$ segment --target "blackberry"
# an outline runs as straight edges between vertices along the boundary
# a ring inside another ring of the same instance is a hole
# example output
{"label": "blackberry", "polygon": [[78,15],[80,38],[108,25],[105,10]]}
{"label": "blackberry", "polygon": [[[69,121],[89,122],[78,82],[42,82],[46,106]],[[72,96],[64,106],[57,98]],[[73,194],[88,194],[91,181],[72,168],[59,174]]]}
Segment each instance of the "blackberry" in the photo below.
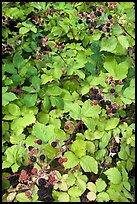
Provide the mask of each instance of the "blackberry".
{"label": "blackberry", "polygon": [[101,16],[103,14],[99,11],[93,13],[95,14],[93,15],[97,16]]}
{"label": "blackberry", "polygon": [[87,24],[91,23],[90,22],[90,18],[87,18],[86,21]]}
{"label": "blackberry", "polygon": [[50,70],[50,67],[47,67],[47,70]]}
{"label": "blackberry", "polygon": [[110,23],[107,23],[106,26],[109,27],[110,25]]}
{"label": "blackberry", "polygon": [[115,89],[112,88],[110,91],[111,93],[115,93]]}
{"label": "blackberry", "polygon": [[28,149],[30,152],[34,147],[33,146],[29,146]]}
{"label": "blackberry", "polygon": [[94,89],[92,90],[93,94],[97,94],[98,93],[98,89]]}
{"label": "blackberry", "polygon": [[110,32],[110,28],[106,28],[107,32]]}
{"label": "blackberry", "polygon": [[51,145],[52,147],[56,147],[57,146],[57,142],[52,142]]}
{"label": "blackberry", "polygon": [[82,20],[80,18],[78,21],[79,24],[82,24]]}
{"label": "blackberry", "polygon": [[49,185],[47,188],[48,191],[51,192],[52,192],[53,188],[53,186],[54,185],[50,184]]}
{"label": "blackberry", "polygon": [[117,112],[117,109],[113,108],[112,107],[112,112],[113,114]]}
{"label": "blackberry", "polygon": [[96,6],[93,6],[92,9],[94,11],[96,11]]}
{"label": "blackberry", "polygon": [[102,30],[102,26],[99,26],[98,29],[99,30],[101,31]]}
{"label": "blackberry", "polygon": [[104,98],[100,95],[99,95],[95,98],[98,100],[102,100]]}
{"label": "blackberry", "polygon": [[112,19],[112,15],[110,13],[108,16],[108,19]]}
{"label": "blackberry", "polygon": [[102,38],[106,37],[105,33],[102,33],[101,38]]}
{"label": "blackberry", "polygon": [[97,23],[95,22],[91,22],[91,27],[93,27],[97,26]]}
{"label": "blackberry", "polygon": [[41,155],[40,156],[40,160],[45,160],[45,155],[43,154]]}
{"label": "blackberry", "polygon": [[42,187],[46,184],[46,180],[43,178],[39,178],[38,183],[39,186]]}
{"label": "blackberry", "polygon": [[36,162],[36,157],[35,156],[31,156],[30,159],[32,162]]}
{"label": "blackberry", "polygon": [[93,96],[90,96],[90,100],[93,100]]}
{"label": "blackberry", "polygon": [[111,101],[107,100],[106,101],[106,105],[111,105]]}
{"label": "blackberry", "polygon": [[42,140],[37,140],[37,144],[41,145],[42,144]]}

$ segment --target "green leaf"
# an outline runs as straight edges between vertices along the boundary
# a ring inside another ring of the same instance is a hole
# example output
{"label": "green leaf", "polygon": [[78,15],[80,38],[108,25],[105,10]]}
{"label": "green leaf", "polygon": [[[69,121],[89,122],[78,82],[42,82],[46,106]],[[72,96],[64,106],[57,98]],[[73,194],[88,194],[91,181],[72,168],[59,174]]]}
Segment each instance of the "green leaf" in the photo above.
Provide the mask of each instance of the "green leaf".
{"label": "green leaf", "polygon": [[28,94],[24,96],[23,101],[27,107],[30,107],[35,106],[37,99],[37,94]]}
{"label": "green leaf", "polygon": [[76,140],[72,143],[71,148],[71,149],[75,154],[78,158],[79,158],[85,155],[86,153],[86,142],[82,140],[78,139],[80,140]]}
{"label": "green leaf", "polygon": [[47,84],[45,83],[50,82],[54,79],[53,78],[52,76],[45,75],[47,74],[42,74],[41,77],[41,84]]}
{"label": "green leaf", "polygon": [[118,40],[122,46],[126,48],[126,50],[129,46],[129,43],[126,36],[122,35],[120,35],[119,37],[118,35]]}
{"label": "green leaf", "polygon": [[82,180],[82,179],[78,177],[76,181],[76,184],[81,191],[84,192],[86,189],[86,182]]}
{"label": "green leaf", "polygon": [[69,187],[73,185],[74,184],[75,184],[76,179],[74,175],[72,174],[74,173],[68,172],[68,176],[66,180],[67,184]]}
{"label": "green leaf", "polygon": [[64,102],[62,98],[57,96],[56,97],[52,96],[50,97],[51,103],[51,104],[54,108],[54,106],[60,109],[63,109],[64,107]]}
{"label": "green leaf", "polygon": [[70,198],[69,200],[69,196],[68,193],[64,192],[61,192],[59,193],[58,202],[69,202]]}
{"label": "green leaf", "polygon": [[47,95],[43,97],[45,98],[44,99],[42,104],[44,109],[44,110],[48,111],[50,109],[51,105],[50,101],[48,96]]}
{"label": "green leaf", "polygon": [[54,85],[55,86],[51,85],[53,86],[49,86],[46,92],[46,94],[52,95],[53,96],[57,96],[61,94],[62,93],[62,89],[58,86]]}
{"label": "green leaf", "polygon": [[20,68],[20,66],[24,65],[25,63],[24,58],[18,53],[16,53],[13,58],[13,63],[15,67]]}
{"label": "green leaf", "polygon": [[17,116],[21,115],[20,114],[20,109],[16,104],[10,103],[8,106],[8,110],[10,114]]}
{"label": "green leaf", "polygon": [[106,174],[108,178],[112,183],[116,184],[119,184],[121,181],[121,174],[117,168],[116,167],[112,167],[114,168],[111,168],[104,172],[105,176]]}
{"label": "green leaf", "polygon": [[117,44],[117,40],[116,37],[112,36],[111,38],[103,38],[101,42],[101,47],[100,51],[104,51],[111,52],[115,49]]}
{"label": "green leaf", "polygon": [[5,106],[8,104],[9,104],[10,101],[13,101],[18,98],[16,96],[14,93],[5,93],[3,94],[2,95],[2,105]]}
{"label": "green leaf", "polygon": [[81,118],[81,110],[80,106],[76,103],[71,103],[69,107],[70,109],[70,113],[71,117],[75,119],[76,120],[82,119]]}
{"label": "green leaf", "polygon": [[41,112],[38,113],[37,118],[39,123],[46,124],[49,122],[49,114],[47,114],[41,111]]}
{"label": "green leaf", "polygon": [[100,143],[99,144],[100,149],[104,149],[108,144],[110,140],[111,136],[111,132],[109,132],[107,133],[106,131],[101,139]]}
{"label": "green leaf", "polygon": [[81,196],[82,192],[77,186],[75,187],[76,186],[69,188],[68,193],[68,194],[73,197],[77,197]]}
{"label": "green leaf", "polygon": [[34,25],[33,27],[32,25],[31,30],[32,31],[35,33],[37,33],[37,29]]}
{"label": "green leaf", "polygon": [[11,168],[13,173],[17,172],[19,167],[21,166],[16,163],[12,165]]}
{"label": "green leaf", "polygon": [[110,130],[115,128],[118,124],[120,120],[119,118],[111,118],[107,120],[105,126],[105,130]]}
{"label": "green leaf", "polygon": [[19,34],[23,35],[29,32],[30,30],[30,28],[22,27],[19,29]]}
{"label": "green leaf", "polygon": [[24,194],[26,193],[20,193],[16,195],[16,200],[20,202],[30,202],[30,199]]}
{"label": "green leaf", "polygon": [[73,168],[75,166],[79,163],[79,159],[75,156],[76,155],[71,152],[65,152],[64,157],[68,158],[67,159],[67,162],[64,163],[64,166],[67,170],[69,168]]}
{"label": "green leaf", "polygon": [[100,178],[96,180],[96,188],[97,192],[101,192],[101,191],[105,190],[106,186],[107,186],[105,182],[105,181]]}
{"label": "green leaf", "polygon": [[110,200],[109,196],[106,192],[102,192],[98,194],[96,200],[98,202],[108,202]]}
{"label": "green leaf", "polygon": [[95,120],[95,119],[92,118],[82,117],[82,119],[84,123],[91,132],[94,132],[95,130],[95,128],[97,124]]}
{"label": "green leaf", "polygon": [[92,192],[96,193],[96,185],[92,182],[88,182],[87,185],[87,189],[91,191]]}
{"label": "green leaf", "polygon": [[92,172],[96,174],[98,173],[98,166],[97,162],[93,157],[86,155],[87,156],[82,156],[84,157],[80,158],[80,164],[82,168],[85,172]]}
{"label": "green leaf", "polygon": [[86,117],[84,116],[89,117],[98,118],[99,116],[100,110],[101,112],[101,107],[97,105],[98,106],[91,106],[90,102],[91,104],[91,101],[90,100],[86,100],[83,105],[81,111],[81,113],[82,117]]}
{"label": "green leaf", "polygon": [[92,154],[94,154],[95,150],[95,146],[93,142],[87,141],[86,142],[86,151]]}

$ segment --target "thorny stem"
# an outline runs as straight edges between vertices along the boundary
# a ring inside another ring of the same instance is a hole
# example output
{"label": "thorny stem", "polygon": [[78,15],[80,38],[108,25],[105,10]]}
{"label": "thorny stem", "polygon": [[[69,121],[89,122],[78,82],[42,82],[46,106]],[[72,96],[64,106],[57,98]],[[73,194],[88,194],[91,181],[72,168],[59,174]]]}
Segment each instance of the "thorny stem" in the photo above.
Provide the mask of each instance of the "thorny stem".
{"label": "thorny stem", "polygon": [[20,176],[19,172],[17,175],[17,173],[12,175],[6,176],[1,177],[7,179],[8,179],[15,176]]}
{"label": "thorny stem", "polygon": [[131,37],[131,38],[135,40],[135,39],[125,28],[122,24],[118,23],[119,26],[123,29],[125,33]]}

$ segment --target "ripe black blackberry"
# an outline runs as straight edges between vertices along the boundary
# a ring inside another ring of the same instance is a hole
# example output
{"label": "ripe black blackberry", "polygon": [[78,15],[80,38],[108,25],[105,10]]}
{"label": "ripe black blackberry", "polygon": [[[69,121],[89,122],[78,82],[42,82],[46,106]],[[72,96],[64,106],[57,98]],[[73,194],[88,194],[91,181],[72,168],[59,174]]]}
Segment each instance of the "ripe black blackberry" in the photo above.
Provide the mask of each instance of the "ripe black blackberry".
{"label": "ripe black blackberry", "polygon": [[97,94],[98,93],[98,89],[94,89],[92,90],[93,94]]}
{"label": "ripe black blackberry", "polygon": [[94,11],[96,11],[96,6],[93,6],[92,9]]}
{"label": "ripe black blackberry", "polygon": [[101,38],[102,38],[106,37],[105,33],[102,33]]}
{"label": "ripe black blackberry", "polygon": [[91,27],[96,27],[97,25],[98,24],[94,21],[95,22],[91,22]]}
{"label": "ripe black blackberry", "polygon": [[34,147],[33,146],[29,146],[28,149],[30,152]]}
{"label": "ripe black blackberry", "polygon": [[45,155],[43,154],[41,155],[40,156],[40,160],[44,161],[45,159]]}
{"label": "ripe black blackberry", "polygon": [[112,107],[112,112],[113,114],[117,112],[117,109],[113,108]]}
{"label": "ripe black blackberry", "polygon": [[30,161],[35,162],[36,162],[36,157],[35,156],[31,156],[30,159]]}
{"label": "ripe black blackberry", "polygon": [[110,23],[107,23],[106,26],[109,27],[110,25]]}
{"label": "ripe black blackberry", "polygon": [[93,100],[93,96],[90,96],[90,100]]}
{"label": "ripe black blackberry", "polygon": [[37,140],[37,144],[41,145],[42,144],[42,140]]}
{"label": "ripe black blackberry", "polygon": [[112,88],[110,91],[110,93],[115,93],[115,89]]}
{"label": "ripe black blackberry", "polygon": [[87,25],[88,24],[91,22],[90,18],[87,18],[86,21]]}
{"label": "ripe black blackberry", "polygon": [[112,19],[112,15],[110,13],[108,16],[108,19]]}
{"label": "ripe black blackberry", "polygon": [[111,101],[107,100],[106,101],[106,105],[111,105]]}
{"label": "ripe black blackberry", "polygon": [[46,184],[46,180],[43,178],[39,178],[38,183],[39,187],[42,187]]}
{"label": "ripe black blackberry", "polygon": [[102,26],[99,26],[98,29],[99,30],[101,31],[102,30]]}
{"label": "ripe black blackberry", "polygon": [[95,11],[97,12],[94,12],[94,15],[99,17],[100,16],[103,14],[99,11]]}
{"label": "ripe black blackberry", "polygon": [[57,146],[57,142],[52,142],[51,145],[52,147],[56,147]]}
{"label": "ripe black blackberry", "polygon": [[80,18],[78,21],[79,24],[82,24],[82,20]]}
{"label": "ripe black blackberry", "polygon": [[110,32],[110,28],[106,28],[107,32]]}
{"label": "ripe black blackberry", "polygon": [[99,95],[95,98],[98,100],[102,100],[104,98],[100,95]]}

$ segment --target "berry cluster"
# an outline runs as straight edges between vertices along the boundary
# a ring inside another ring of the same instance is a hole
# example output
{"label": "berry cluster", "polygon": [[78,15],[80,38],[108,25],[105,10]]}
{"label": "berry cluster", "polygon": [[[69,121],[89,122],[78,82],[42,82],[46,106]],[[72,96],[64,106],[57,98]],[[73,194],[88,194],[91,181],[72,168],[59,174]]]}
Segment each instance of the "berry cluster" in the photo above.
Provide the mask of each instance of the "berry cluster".
{"label": "berry cluster", "polygon": [[[111,24],[115,23],[114,22],[114,20],[111,14],[108,15],[108,19],[103,21],[101,25],[97,25],[97,18],[98,18],[103,15],[102,14],[104,11],[104,7],[102,6],[96,7],[98,6],[93,6],[92,9],[91,13],[81,12],[79,14],[80,19],[78,21],[79,24],[82,24],[85,20],[88,25],[88,27],[90,34],[93,34],[94,30],[97,29],[98,29],[98,30],[103,32],[101,36],[101,38],[106,37],[111,37],[111,33],[110,35],[111,29]],[[108,35],[107,35],[104,33],[108,33]]]}
{"label": "berry cluster", "polygon": [[[116,113],[118,108],[119,108],[119,105],[115,103],[112,103],[112,101],[107,99],[106,100],[102,93],[102,89],[100,90],[96,88],[91,88],[90,93],[89,98],[92,102],[91,101],[91,105],[95,105],[99,104],[103,108],[105,109],[107,114],[109,115],[110,114],[114,114]],[[114,81],[112,76],[108,77],[106,77],[105,82],[106,83],[110,83],[112,87],[115,87],[115,83],[119,84],[120,86],[122,83],[122,81],[121,80],[116,82],[115,79]],[[115,94],[115,89],[113,88],[110,89],[110,94]]]}

